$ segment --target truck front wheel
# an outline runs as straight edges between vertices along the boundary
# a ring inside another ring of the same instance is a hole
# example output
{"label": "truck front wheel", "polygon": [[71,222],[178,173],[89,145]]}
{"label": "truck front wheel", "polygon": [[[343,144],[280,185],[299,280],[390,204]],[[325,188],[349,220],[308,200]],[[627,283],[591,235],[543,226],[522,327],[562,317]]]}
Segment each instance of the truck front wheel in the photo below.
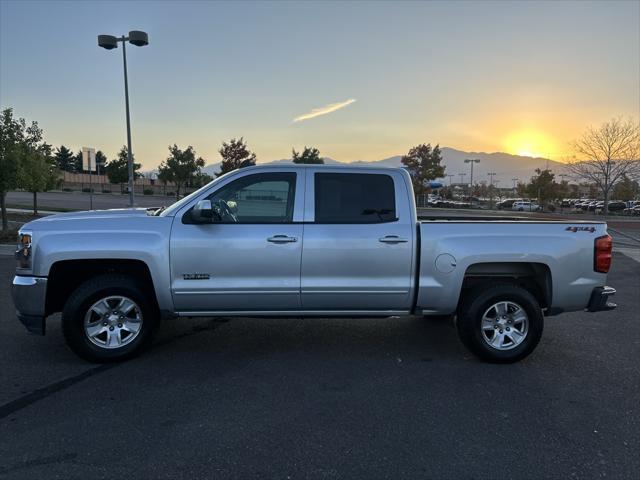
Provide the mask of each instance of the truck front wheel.
{"label": "truck front wheel", "polygon": [[158,323],[157,309],[133,279],[125,275],[113,274],[105,274],[91,279],[83,283],[71,294],[64,307],[62,314],[62,330],[68,346],[80,357],[93,362],[107,362],[124,360],[137,354],[151,339]]}
{"label": "truck front wheel", "polygon": [[491,285],[470,291],[463,300],[458,316],[457,325],[459,336],[464,345],[473,353],[484,360],[497,363],[512,363],[523,359],[533,351],[539,342],[543,331],[543,313],[537,300],[530,292],[516,285],[505,283]]}

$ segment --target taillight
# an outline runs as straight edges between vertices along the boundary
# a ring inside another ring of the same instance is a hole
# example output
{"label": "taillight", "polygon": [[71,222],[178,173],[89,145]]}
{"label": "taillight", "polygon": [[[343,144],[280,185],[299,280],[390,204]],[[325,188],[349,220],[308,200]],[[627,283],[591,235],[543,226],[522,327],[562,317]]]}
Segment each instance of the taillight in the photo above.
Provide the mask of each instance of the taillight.
{"label": "taillight", "polygon": [[607,273],[610,269],[612,258],[612,236],[607,235],[596,238],[595,242],[594,253],[594,271],[601,273]]}

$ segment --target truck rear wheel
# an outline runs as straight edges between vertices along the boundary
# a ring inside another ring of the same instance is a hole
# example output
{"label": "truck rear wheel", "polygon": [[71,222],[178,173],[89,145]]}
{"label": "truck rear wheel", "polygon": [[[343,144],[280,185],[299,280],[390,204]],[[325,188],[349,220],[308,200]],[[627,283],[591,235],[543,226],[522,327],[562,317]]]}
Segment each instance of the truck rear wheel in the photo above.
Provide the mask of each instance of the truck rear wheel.
{"label": "truck rear wheel", "polygon": [[516,285],[505,283],[499,283],[473,290],[466,296],[459,311],[457,326],[460,339],[469,350],[481,359],[496,363],[512,363],[523,359],[533,351],[539,342],[543,331],[543,313],[537,300],[530,292]]}
{"label": "truck rear wheel", "polygon": [[105,274],[91,279],[83,283],[71,294],[64,307],[62,314],[62,330],[68,346],[79,356],[89,361],[101,363],[124,360],[135,355],[150,342],[158,324],[158,313],[154,304],[132,278],[125,275],[113,274]]}

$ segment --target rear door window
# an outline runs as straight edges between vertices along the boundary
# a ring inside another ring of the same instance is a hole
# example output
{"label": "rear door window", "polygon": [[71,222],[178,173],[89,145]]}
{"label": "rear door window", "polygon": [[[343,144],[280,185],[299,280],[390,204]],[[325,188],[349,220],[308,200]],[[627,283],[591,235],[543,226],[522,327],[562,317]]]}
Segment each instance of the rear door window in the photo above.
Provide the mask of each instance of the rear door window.
{"label": "rear door window", "polygon": [[383,174],[349,173],[316,173],[314,178],[315,184],[315,223],[377,223],[392,222],[397,220],[396,215],[395,194],[393,178],[389,175]]}

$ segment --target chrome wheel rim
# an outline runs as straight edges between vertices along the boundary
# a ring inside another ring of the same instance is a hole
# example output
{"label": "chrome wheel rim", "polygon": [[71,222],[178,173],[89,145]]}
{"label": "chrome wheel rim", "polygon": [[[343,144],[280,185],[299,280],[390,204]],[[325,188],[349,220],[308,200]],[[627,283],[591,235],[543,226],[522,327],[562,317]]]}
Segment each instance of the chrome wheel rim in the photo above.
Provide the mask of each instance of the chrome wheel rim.
{"label": "chrome wheel rim", "polygon": [[124,296],[107,296],[96,302],[88,309],[84,319],[84,331],[86,336],[91,343],[101,348],[108,349],[120,348],[132,342],[140,333],[143,320],[141,309],[133,300]]}
{"label": "chrome wheel rim", "polygon": [[514,302],[508,301],[500,301],[490,306],[485,312],[482,318],[481,328],[484,341],[492,348],[499,350],[509,350],[517,347],[524,341],[528,333],[529,325],[529,320],[525,311],[521,306]]}

